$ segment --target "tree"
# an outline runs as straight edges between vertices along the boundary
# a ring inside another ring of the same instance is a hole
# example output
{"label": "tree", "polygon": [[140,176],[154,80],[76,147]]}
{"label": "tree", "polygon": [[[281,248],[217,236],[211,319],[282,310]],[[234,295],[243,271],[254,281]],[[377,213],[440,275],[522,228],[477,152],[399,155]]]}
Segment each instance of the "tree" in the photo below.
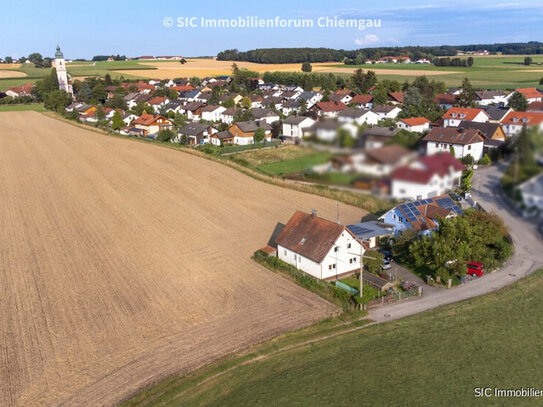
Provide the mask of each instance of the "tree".
{"label": "tree", "polygon": [[302,66],[301,68],[302,72],[310,72],[312,71],[312,67],[310,62],[303,62]]}
{"label": "tree", "polygon": [[242,109],[239,110],[235,112],[233,120],[235,122],[242,122],[252,120],[254,119],[254,116],[250,110]]}
{"label": "tree", "polygon": [[104,86],[100,83],[97,83],[92,89],[92,97],[96,100],[102,103],[106,102],[107,96],[107,91]]}
{"label": "tree", "polygon": [[81,86],[78,92],[77,93],[77,97],[78,101],[84,102],[88,102],[91,99],[92,95],[92,91],[87,81],[83,81],[85,82],[82,82]]}
{"label": "tree", "polygon": [[106,73],[104,77],[104,83],[106,87],[111,86],[113,84],[111,76],[109,73]]}
{"label": "tree", "polygon": [[95,113],[97,120],[100,121],[105,119],[105,113],[104,109],[102,105],[98,105]]}
{"label": "tree", "polygon": [[241,102],[240,103],[241,107],[245,108],[243,109],[247,109],[251,108],[252,103],[250,98],[246,96],[247,97],[242,98]]}
{"label": "tree", "polygon": [[44,106],[48,109],[58,112],[64,112],[67,106],[72,103],[72,99],[71,95],[63,90],[56,89],[48,93],[45,98],[44,102]]}
{"label": "tree", "polygon": [[376,105],[383,105],[387,103],[388,99],[388,94],[386,90],[386,89],[382,88],[377,88],[373,91],[372,96],[373,94],[373,104]]}
{"label": "tree", "polygon": [[202,83],[201,79],[198,77],[192,77],[191,79],[190,77],[189,83],[193,86],[200,86]]}
{"label": "tree", "polygon": [[354,59],[353,61],[355,65],[362,65],[366,63],[366,59],[362,53],[358,53]]}
{"label": "tree", "polygon": [[115,109],[121,109],[126,110],[127,108],[127,104],[123,97],[120,95],[115,94],[114,96],[107,101],[106,106]]}
{"label": "tree", "polygon": [[[462,177],[461,184],[461,189],[466,192],[470,190],[471,190],[471,182],[473,175],[473,170],[466,170],[463,175]],[[469,155],[465,157],[471,157],[471,155]],[[473,162],[473,157],[472,160]]]}
{"label": "tree", "polygon": [[259,143],[263,141],[265,137],[265,132],[264,128],[260,127],[254,132],[254,136],[253,136],[256,143]]}
{"label": "tree", "polygon": [[55,90],[59,89],[58,77],[57,79],[56,69],[52,69],[50,74],[45,76],[40,80],[36,81],[35,85],[32,92],[36,96],[39,101],[45,101],[49,93]]}
{"label": "tree", "polygon": [[351,80],[353,86],[358,92],[363,93],[367,93],[371,87],[373,87],[377,82],[377,77],[373,71],[369,71],[366,73],[360,68],[355,71],[356,72],[352,75]]}
{"label": "tree", "polygon": [[515,92],[511,97],[509,101],[508,106],[512,108],[517,111],[526,111],[526,110],[528,106],[528,101],[526,97],[522,94],[519,92]]}
{"label": "tree", "polygon": [[307,106],[307,101],[305,98],[301,98],[299,101],[298,108],[299,106],[299,113],[302,115],[306,114],[308,109]]}
{"label": "tree", "polygon": [[467,65],[468,67],[472,67],[474,63],[474,58],[470,56],[470,57],[467,58]]}
{"label": "tree", "polygon": [[7,55],[4,59],[5,63],[9,64],[13,63],[13,61],[12,57],[8,56]]}
{"label": "tree", "polygon": [[180,60],[180,64],[184,64],[187,63],[186,59],[185,58],[181,58]]}
{"label": "tree", "polygon": [[42,55],[39,53],[30,53],[27,59],[35,65],[35,67],[40,68],[42,67],[42,63],[43,59]]}
{"label": "tree", "polygon": [[125,126],[125,124],[119,111],[115,111],[115,112],[112,118],[112,129],[114,130],[118,130],[123,127]]}
{"label": "tree", "polygon": [[539,82],[539,85],[543,85],[543,77],[542,77]]}
{"label": "tree", "polygon": [[160,130],[157,136],[157,140],[164,142],[170,141],[174,134],[171,130]]}
{"label": "tree", "polygon": [[351,136],[351,134],[346,129],[342,128],[340,128],[337,133],[338,143],[339,141],[340,146],[348,148],[350,148],[354,147],[355,141]]}
{"label": "tree", "polygon": [[235,106],[235,102],[233,98],[231,97],[229,98],[227,98],[223,103],[222,101],[222,106],[228,108],[230,108]]}
{"label": "tree", "polygon": [[473,107],[475,104],[475,93],[473,89],[472,85],[469,79],[465,78],[462,83],[460,93],[457,98],[457,101],[460,107]]}
{"label": "tree", "polygon": [[365,256],[364,260],[364,265],[367,270],[372,273],[378,273],[383,265],[384,255],[377,251],[372,250],[368,250],[364,255]]}
{"label": "tree", "polygon": [[524,58],[524,65],[530,66],[533,62],[532,58],[527,56],[527,57]]}

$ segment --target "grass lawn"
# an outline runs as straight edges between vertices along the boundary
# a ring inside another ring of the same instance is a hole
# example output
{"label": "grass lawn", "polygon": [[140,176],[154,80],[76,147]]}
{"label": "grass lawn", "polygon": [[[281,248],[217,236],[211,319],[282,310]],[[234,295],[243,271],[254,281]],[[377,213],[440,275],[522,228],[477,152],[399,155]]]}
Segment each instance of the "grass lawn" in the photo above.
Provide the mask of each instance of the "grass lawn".
{"label": "grass lawn", "polygon": [[525,387],[541,388],[543,380],[543,361],[541,327],[543,323],[543,314],[537,311],[543,308],[543,270],[509,287],[488,295],[446,306],[401,320],[373,326],[333,338],[282,352],[249,364],[241,365],[198,386],[197,372],[189,379],[170,380],[167,391],[143,393],[133,405],[233,406],[246,405],[256,406],[399,405],[427,406],[466,405],[535,405],[539,402],[535,398],[499,399],[478,399],[474,397],[474,387],[520,388]]}
{"label": "grass lawn", "polygon": [[259,169],[264,172],[273,175],[281,175],[289,173],[303,171],[312,166],[327,163],[333,155],[327,152],[317,152],[311,154],[302,156],[294,159],[279,161],[258,166]]}
{"label": "grass lawn", "polygon": [[0,112],[25,111],[30,111],[45,112],[46,110],[43,105],[44,104],[38,103],[33,103],[31,104],[22,104],[4,105],[0,105]]}

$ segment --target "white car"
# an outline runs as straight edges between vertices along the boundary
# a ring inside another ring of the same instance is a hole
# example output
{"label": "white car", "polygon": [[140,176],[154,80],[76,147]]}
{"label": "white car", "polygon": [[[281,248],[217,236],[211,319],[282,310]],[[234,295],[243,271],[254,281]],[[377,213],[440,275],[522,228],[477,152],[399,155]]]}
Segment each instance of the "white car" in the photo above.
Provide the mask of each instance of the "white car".
{"label": "white car", "polygon": [[383,260],[382,270],[387,270],[391,268],[391,263],[387,260]]}

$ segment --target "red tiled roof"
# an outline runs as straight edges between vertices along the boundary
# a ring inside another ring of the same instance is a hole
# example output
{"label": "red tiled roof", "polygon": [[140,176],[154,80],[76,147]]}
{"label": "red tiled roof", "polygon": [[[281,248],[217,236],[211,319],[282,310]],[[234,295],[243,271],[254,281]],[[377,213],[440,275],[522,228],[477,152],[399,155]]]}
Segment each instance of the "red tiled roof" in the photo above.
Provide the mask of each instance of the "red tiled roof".
{"label": "red tiled roof", "polygon": [[412,118],[408,118],[399,120],[405,123],[409,126],[416,126],[423,125],[427,123],[430,123],[430,120],[429,120],[424,117],[414,117]]}
{"label": "red tiled roof", "polygon": [[483,112],[486,114],[483,109],[471,108],[452,107],[441,117],[444,119],[457,119],[468,120],[473,121],[479,113]]}
{"label": "red tiled roof", "polygon": [[397,168],[391,175],[391,179],[421,184],[427,184],[435,174],[442,176],[448,174],[451,167],[456,171],[461,171],[466,167],[462,164],[448,152],[442,152],[437,154],[428,156],[421,157],[418,162],[424,166],[424,169],[420,168],[415,168],[407,166]]}
{"label": "red tiled roof", "polygon": [[363,94],[360,94],[356,95],[352,98],[351,103],[361,104],[365,104],[370,103],[373,101],[373,95]]}
{"label": "red tiled roof", "polygon": [[166,97],[162,97],[156,96],[152,98],[146,103],[148,103],[152,105],[157,105],[161,104],[165,102],[167,98]]}
{"label": "red tiled roof", "polygon": [[394,170],[391,175],[391,180],[396,180],[414,183],[421,184],[427,184],[430,180],[434,174],[433,172],[421,169],[413,168],[406,166],[402,166],[404,167],[399,167]]}
{"label": "red tiled roof", "polygon": [[404,99],[404,92],[389,92],[389,94],[388,95],[394,100],[398,102],[403,103]]}
{"label": "red tiled roof", "polygon": [[443,93],[445,94],[438,94],[434,100],[435,103],[440,104],[452,105],[456,104],[457,100],[457,96],[453,94]]}
{"label": "red tiled roof", "polygon": [[343,226],[319,217],[308,214],[301,211],[296,211],[284,228],[275,240],[275,243],[295,252],[316,262],[321,263],[332,248],[339,237],[345,231],[351,233]]}
{"label": "red tiled roof", "polygon": [[533,102],[528,105],[527,111],[530,112],[543,112],[543,101],[539,101],[541,102]]}
{"label": "red tiled roof", "polygon": [[543,112],[517,112],[513,111],[508,114],[502,121],[502,125],[522,125],[526,124],[528,126],[537,125],[543,122]]}
{"label": "red tiled roof", "polygon": [[186,85],[182,86],[174,86],[169,89],[172,89],[179,92],[186,91],[194,90],[195,89],[193,86],[189,85]]}
{"label": "red tiled roof", "polygon": [[328,112],[339,111],[346,109],[347,107],[344,103],[340,102],[335,102],[332,101],[328,102],[319,102],[316,104],[317,108],[324,112]]}
{"label": "red tiled roof", "polygon": [[517,88],[519,89],[515,89],[515,91],[520,93],[528,99],[533,98],[541,98],[543,95],[535,88]]}
{"label": "red tiled roof", "polygon": [[421,140],[426,141],[441,142],[446,143],[466,145],[485,141],[484,140],[484,136],[481,131],[475,128],[471,128],[465,129],[453,127],[435,127]]}
{"label": "red tiled roof", "polygon": [[163,116],[144,113],[133,121],[132,124],[138,124],[148,126],[152,125],[155,121],[161,118],[167,120]]}

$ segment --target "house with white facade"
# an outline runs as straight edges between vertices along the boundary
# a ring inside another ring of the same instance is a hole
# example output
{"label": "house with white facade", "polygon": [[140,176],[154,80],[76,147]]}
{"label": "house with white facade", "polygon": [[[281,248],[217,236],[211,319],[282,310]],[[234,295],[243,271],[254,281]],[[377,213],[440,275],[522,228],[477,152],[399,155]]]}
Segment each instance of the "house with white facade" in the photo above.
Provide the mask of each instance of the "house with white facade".
{"label": "house with white facade", "polygon": [[529,127],[537,127],[543,131],[543,112],[523,112],[511,111],[501,122],[504,133],[509,137],[515,136],[519,134],[524,126]]}
{"label": "house with white facade", "polygon": [[300,211],[296,211],[275,240],[278,258],[304,272],[320,280],[335,280],[356,273],[360,268],[360,257],[365,252],[364,248],[350,231],[344,226],[317,216],[315,210],[310,214]]}
{"label": "house with white facade", "polygon": [[452,107],[441,117],[444,121],[443,126],[446,127],[458,127],[461,121],[469,121],[480,122],[484,123],[489,121],[489,117],[485,111],[486,110],[475,108],[470,108]]}
{"label": "house with white facade", "polygon": [[461,163],[448,152],[444,152],[422,157],[407,166],[397,167],[392,173],[390,177],[391,183],[391,197],[395,199],[425,199],[444,194],[448,191],[460,185],[464,165]]}
{"label": "house with white facade", "polygon": [[267,108],[252,108],[250,110],[253,115],[254,119],[260,121],[264,121],[269,124],[271,124],[275,122],[280,120],[280,116],[276,112],[271,109]]}
{"label": "house with white facade", "polygon": [[517,92],[521,94],[527,99],[528,103],[543,101],[543,95],[535,88],[518,88],[511,92],[506,96],[506,102],[509,103],[509,101],[513,95]]}
{"label": "house with white facade", "polygon": [[401,204],[391,209],[379,218],[383,223],[394,226],[394,235],[398,236],[410,229],[416,231],[422,235],[430,235],[433,231],[439,229],[439,218],[450,218],[463,214],[462,209],[447,195],[441,195],[433,197],[426,198]]}
{"label": "house with white facade", "polygon": [[396,124],[397,127],[411,132],[423,133],[429,130],[430,126],[430,121],[424,117],[414,117],[412,118],[400,119]]}
{"label": "house with white facade", "polygon": [[428,155],[435,154],[441,152],[450,152],[454,148],[454,154],[456,158],[461,159],[469,155],[471,155],[475,161],[479,161],[483,156],[483,151],[485,138],[483,133],[479,129],[473,128],[439,127],[435,127],[421,140],[426,143],[426,150]]}
{"label": "house with white facade", "polygon": [[370,110],[366,110],[355,108],[346,108],[337,115],[338,121],[342,123],[355,123],[359,125],[365,124],[376,125],[380,119],[378,115]]}
{"label": "house with white facade", "polygon": [[201,119],[204,120],[209,121],[216,122],[220,121],[220,114],[227,110],[225,107],[217,105],[210,105],[203,107],[201,110]]}
{"label": "house with white facade", "polygon": [[370,111],[378,115],[379,119],[379,120],[392,119],[396,119],[399,114],[402,110],[402,109],[396,106],[384,105],[377,105],[379,106],[374,106]]}
{"label": "house with white facade", "polygon": [[533,177],[521,184],[518,188],[521,193],[523,203],[527,209],[536,209],[543,212],[543,174],[540,174],[534,177]]}
{"label": "house with white facade", "polygon": [[476,103],[481,106],[496,105],[503,105],[507,104],[506,93],[502,91],[496,90],[497,91],[491,90],[492,91],[486,90],[481,91],[475,91]]}
{"label": "house with white facade", "polygon": [[290,141],[293,141],[302,139],[304,130],[312,126],[316,122],[312,118],[304,116],[289,116],[283,121],[282,126],[282,135],[290,139]]}

